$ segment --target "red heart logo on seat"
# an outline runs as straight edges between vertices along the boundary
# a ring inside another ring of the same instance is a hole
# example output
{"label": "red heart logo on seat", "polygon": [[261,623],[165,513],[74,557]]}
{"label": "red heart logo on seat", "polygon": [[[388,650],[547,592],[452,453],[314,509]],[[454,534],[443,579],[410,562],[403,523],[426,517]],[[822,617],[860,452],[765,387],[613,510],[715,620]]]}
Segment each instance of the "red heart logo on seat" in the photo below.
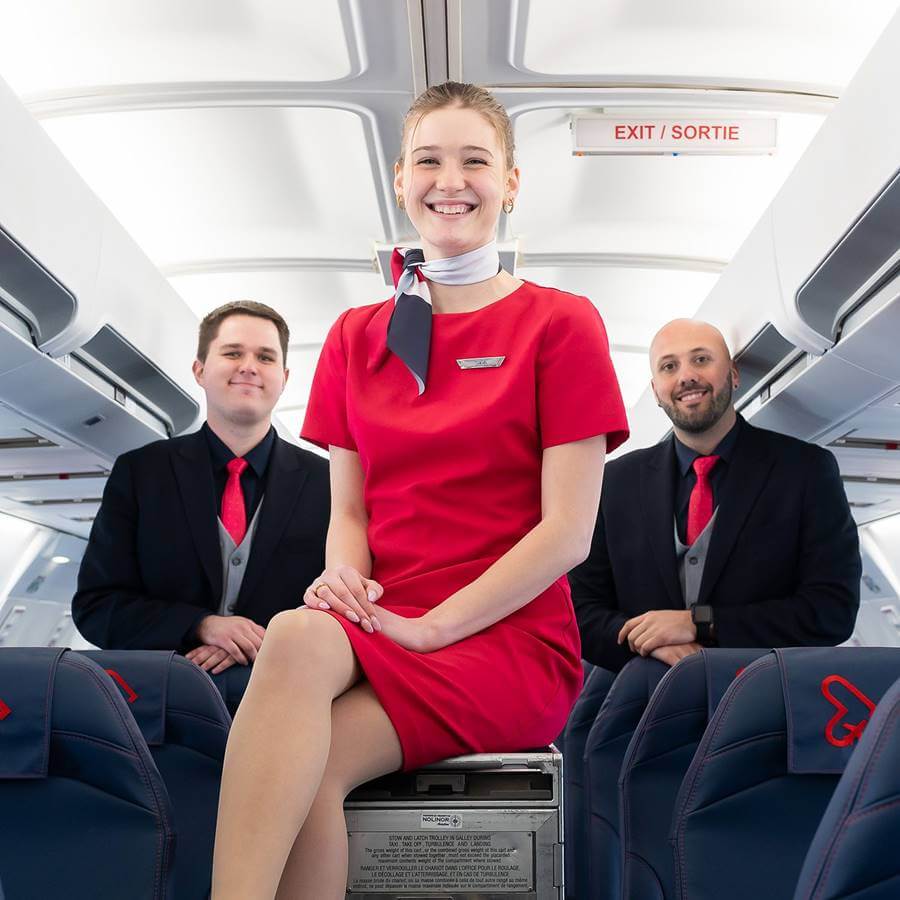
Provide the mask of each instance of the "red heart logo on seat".
{"label": "red heart logo on seat", "polygon": [[12,711],[4,701],[0,698],[0,721],[4,720]]}
{"label": "red heart logo on seat", "polygon": [[[824,696],[837,710],[826,726],[825,731],[826,740],[835,747],[846,747],[851,745],[860,738],[876,705],[873,701],[848,680],[842,676],[834,674],[824,678],[821,684],[821,689]],[[849,712],[848,707],[831,693],[831,685],[835,683],[841,685],[867,707],[868,715],[856,724],[852,724],[840,721]],[[835,736],[835,728],[839,725],[848,732],[840,736]]]}

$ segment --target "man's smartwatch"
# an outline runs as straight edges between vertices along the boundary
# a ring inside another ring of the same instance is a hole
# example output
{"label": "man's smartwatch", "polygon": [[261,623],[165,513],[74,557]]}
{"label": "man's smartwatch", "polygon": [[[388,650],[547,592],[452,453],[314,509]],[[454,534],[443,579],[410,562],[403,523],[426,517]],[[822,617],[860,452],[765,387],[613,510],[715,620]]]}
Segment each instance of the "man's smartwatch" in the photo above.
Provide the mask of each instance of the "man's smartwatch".
{"label": "man's smartwatch", "polygon": [[694,605],[691,609],[691,619],[696,629],[698,643],[706,645],[715,641],[715,635],[713,609],[710,605]]}

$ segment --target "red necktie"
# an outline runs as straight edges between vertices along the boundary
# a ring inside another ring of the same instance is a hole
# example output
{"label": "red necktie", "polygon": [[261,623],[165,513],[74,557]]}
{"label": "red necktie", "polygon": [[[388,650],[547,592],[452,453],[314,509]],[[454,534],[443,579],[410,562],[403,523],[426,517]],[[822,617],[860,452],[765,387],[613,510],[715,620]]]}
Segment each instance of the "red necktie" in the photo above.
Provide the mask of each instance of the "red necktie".
{"label": "red necktie", "polygon": [[246,514],[243,494],[240,481],[241,473],[247,468],[248,464],[244,458],[234,458],[227,463],[227,468],[229,475],[222,498],[221,513],[221,519],[224,526],[232,537],[236,545],[240,545],[246,533]]}
{"label": "red necktie", "polygon": [[719,459],[717,455],[697,457],[693,462],[693,466],[697,479],[690,496],[687,521],[687,541],[688,547],[693,544],[707,525],[713,513],[713,496],[711,484],[709,478],[711,471]]}

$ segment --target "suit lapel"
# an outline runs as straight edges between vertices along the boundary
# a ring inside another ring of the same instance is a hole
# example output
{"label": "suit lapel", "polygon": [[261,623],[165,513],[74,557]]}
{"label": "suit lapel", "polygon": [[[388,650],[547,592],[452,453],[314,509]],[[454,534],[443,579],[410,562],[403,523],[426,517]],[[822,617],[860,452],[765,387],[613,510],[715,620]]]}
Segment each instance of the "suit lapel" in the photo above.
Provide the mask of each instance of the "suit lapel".
{"label": "suit lapel", "polygon": [[[266,569],[276,546],[279,542],[290,519],[308,475],[308,471],[302,466],[296,453],[292,452],[290,445],[276,436],[268,466],[265,493],[259,513],[259,517],[247,568],[238,598],[238,608],[254,592],[262,574]],[[305,585],[297,585],[297,602],[299,606]]]}
{"label": "suit lapel", "polygon": [[199,431],[182,439],[171,459],[176,479],[196,550],[210,583],[213,600],[218,605],[222,590],[221,553],[218,540],[215,492],[208,448],[203,433]]}
{"label": "suit lapel", "polygon": [[654,558],[671,601],[671,608],[682,608],[684,604],[678,578],[674,538],[674,440],[670,437],[656,448],[643,465],[641,471],[641,507],[644,523]]}
{"label": "suit lapel", "polygon": [[746,520],[766,482],[769,473],[775,461],[763,442],[757,440],[758,430],[743,421],[742,431],[735,446],[733,459],[730,470],[717,502],[718,513],[711,538],[698,598],[698,605],[705,605],[735,545]]}

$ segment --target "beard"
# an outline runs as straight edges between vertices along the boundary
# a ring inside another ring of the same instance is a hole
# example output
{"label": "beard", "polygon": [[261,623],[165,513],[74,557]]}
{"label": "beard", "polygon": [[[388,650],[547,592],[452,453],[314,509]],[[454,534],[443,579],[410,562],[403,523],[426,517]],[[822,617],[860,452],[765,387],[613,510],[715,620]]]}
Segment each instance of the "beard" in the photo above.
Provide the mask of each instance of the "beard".
{"label": "beard", "polygon": [[716,393],[709,384],[698,384],[697,388],[710,390],[711,402],[705,410],[701,408],[692,411],[679,409],[675,402],[669,403],[660,400],[660,405],[675,427],[687,433],[694,434],[700,434],[710,429],[720,420],[731,404],[733,391],[732,382],[730,376],[720,391]]}

